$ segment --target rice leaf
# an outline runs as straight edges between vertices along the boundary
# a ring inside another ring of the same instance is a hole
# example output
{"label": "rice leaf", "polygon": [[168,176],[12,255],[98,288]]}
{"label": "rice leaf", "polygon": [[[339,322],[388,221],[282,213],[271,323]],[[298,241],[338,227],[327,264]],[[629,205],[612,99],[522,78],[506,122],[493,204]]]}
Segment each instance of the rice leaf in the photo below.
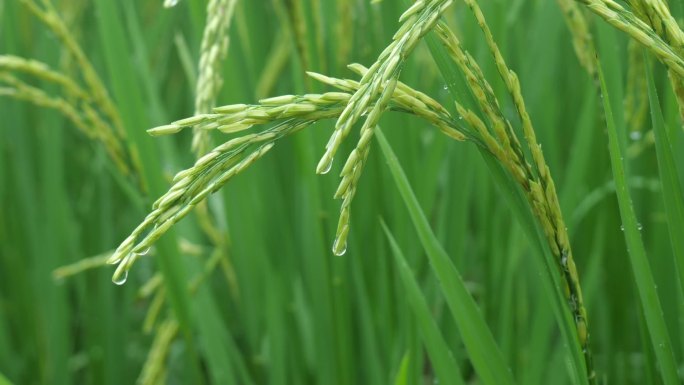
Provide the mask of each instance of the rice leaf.
{"label": "rice leaf", "polygon": [[[514,216],[522,227],[535,252],[533,261],[541,279],[544,291],[548,296],[557,319],[564,341],[572,359],[571,368],[574,375],[583,385],[589,384],[582,350],[579,343],[571,314],[569,312],[558,275],[554,273],[555,262],[543,235],[542,231],[536,223],[532,213],[520,188],[497,161],[493,155],[478,146],[477,148],[485,163],[497,187],[499,192],[512,210]],[[449,61],[447,53],[434,34],[428,34],[426,38],[431,54],[439,69],[453,98],[463,103],[459,98],[467,98],[471,95],[464,90],[464,86],[459,73]]]}
{"label": "rice leaf", "polygon": [[408,210],[413,224],[419,236],[422,245],[430,261],[431,266],[438,278],[445,298],[453,316],[459,328],[462,339],[475,368],[483,383],[489,385],[503,385],[515,383],[511,372],[503,358],[489,328],[473,298],[466,288],[461,276],[436,238],[417,200],[399,163],[382,131],[378,127],[377,138],[394,180]]}
{"label": "rice leaf", "polygon": [[[679,285],[684,285],[684,239],[681,235],[681,231],[684,227],[684,197],[679,176],[681,174],[673,153],[673,148],[670,133],[666,126],[660,106],[659,100],[649,62],[645,55],[646,69],[646,74],[653,130],[654,132],[659,175],[662,186],[662,194],[665,205],[665,211],[671,243],[679,276]],[[684,295],[684,286],[679,287]]]}
{"label": "rice leaf", "polygon": [[659,300],[654,279],[641,236],[630,193],[627,183],[629,172],[624,163],[624,146],[619,139],[618,130],[614,122],[610,98],[610,91],[607,87],[601,61],[598,60],[598,69],[609,142],[609,149],[614,180],[629,258],[640,298],[643,312],[664,383],[668,385],[680,384],[677,372],[677,366],[672,349],[671,342],[663,314],[663,310]]}
{"label": "rice leaf", "polygon": [[440,384],[459,385],[465,385],[463,378],[458,366],[431,313],[425,298],[400,248],[391,232],[383,220],[381,222],[382,227],[389,242],[394,255],[395,262],[398,266],[402,281],[406,292],[407,298],[420,327],[422,337],[438,379]]}

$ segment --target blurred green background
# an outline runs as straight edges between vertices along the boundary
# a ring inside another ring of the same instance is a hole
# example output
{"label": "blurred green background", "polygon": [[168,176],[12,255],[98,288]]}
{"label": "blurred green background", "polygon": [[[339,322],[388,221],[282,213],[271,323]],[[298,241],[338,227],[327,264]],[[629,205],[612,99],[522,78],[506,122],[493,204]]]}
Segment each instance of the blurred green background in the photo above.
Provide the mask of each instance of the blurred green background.
{"label": "blurred green background", "polygon": [[[211,198],[210,209],[227,244],[195,294],[189,294],[188,329],[174,338],[159,363],[159,378],[141,381],[141,370],[171,313],[168,300],[140,289],[159,271],[155,256],[138,261],[124,286],[111,283],[112,266],[100,266],[57,280],[52,274],[57,268],[112,251],[144,217],[176,172],[193,164],[189,131],[170,137],[148,138],[143,130],[192,115],[200,45],[205,16],[205,1],[185,0],[168,10],[158,1],[61,0],[55,5],[113,97],[129,134],[142,155],[150,189],[140,189],[133,176],[120,174],[100,143],[87,138],[57,112],[8,97],[0,97],[0,384],[130,384],[134,383],[295,384],[429,384],[436,380],[380,221],[384,220],[402,249],[467,384],[479,384],[406,209],[375,142],[353,203],[348,252],[339,258],[331,252],[340,205],[333,198],[343,160],[337,159],[330,174],[317,176],[314,171],[335,122],[321,122],[286,140]],[[559,193],[587,303],[595,366],[600,380],[613,384],[660,383],[625,248],[608,155],[605,126],[594,80],[580,67],[558,4],[543,0],[494,0],[480,4],[509,65],[519,76],[527,105]],[[380,122],[436,235],[464,278],[519,384],[571,384],[566,355],[547,295],[542,292],[529,243],[472,144],[451,141],[419,119],[388,112]],[[355,77],[344,65],[354,62],[371,65],[395,32],[405,3],[394,1],[270,0],[239,1],[230,31],[230,47],[222,71],[225,82],[217,104],[254,103],[262,97],[328,90],[305,76],[305,69],[340,77]],[[668,236],[650,127],[640,48],[631,55],[627,38],[590,14],[592,28],[616,43],[599,53],[611,58],[609,69],[624,84],[624,107],[621,130],[631,130],[628,159],[634,203],[678,361],[682,362],[684,311]],[[78,68],[52,33],[17,0],[0,0],[0,53],[38,59],[77,78]],[[192,215],[164,237],[184,263],[183,282],[192,282],[215,251]],[[500,94],[505,92],[478,27],[462,2],[455,2],[446,17]],[[453,109],[444,82],[424,42],[409,59],[400,79]],[[668,127],[680,127],[675,101],[663,69],[656,63],[656,81]],[[145,331],[145,317],[156,305],[159,314]],[[25,78],[41,89],[56,92],[55,86]],[[674,148],[682,148],[682,131],[676,128]],[[503,112],[514,114],[513,103],[506,103]],[[216,134],[216,145],[227,139]]]}

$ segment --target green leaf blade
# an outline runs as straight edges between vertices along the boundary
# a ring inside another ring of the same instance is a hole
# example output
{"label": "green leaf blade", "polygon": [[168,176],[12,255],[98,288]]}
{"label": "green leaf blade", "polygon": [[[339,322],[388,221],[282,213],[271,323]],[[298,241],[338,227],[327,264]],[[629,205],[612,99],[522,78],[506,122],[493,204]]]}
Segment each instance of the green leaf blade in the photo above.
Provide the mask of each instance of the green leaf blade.
{"label": "green leaf blade", "polygon": [[601,62],[597,60],[597,66],[601,87],[603,103],[608,134],[611,163],[618,201],[628,253],[640,299],[643,312],[664,383],[668,385],[680,384],[677,372],[677,366],[672,348],[672,343],[668,333],[661,304],[657,293],[656,286],[646,254],[633,206],[630,192],[627,184],[628,170],[624,164],[624,145],[620,140],[613,116],[609,93],[603,73]]}
{"label": "green leaf blade", "polygon": [[391,247],[395,261],[398,266],[402,281],[407,295],[407,299],[419,324],[424,343],[440,383],[451,385],[464,385],[463,377],[456,362],[435,321],[432,316],[427,303],[401,249],[383,220],[381,223]]}
{"label": "green leaf blade", "polygon": [[661,109],[650,65],[648,63],[648,58],[645,54],[647,84],[652,123],[655,140],[656,153],[658,165],[658,170],[662,187],[662,194],[665,205],[665,212],[672,248],[679,277],[680,289],[684,295],[684,239],[681,235],[681,231],[684,227],[684,197],[679,177],[680,174],[673,154],[672,143]]}
{"label": "green leaf blade", "polygon": [[511,385],[515,383],[512,374],[501,353],[476,303],[466,288],[461,276],[436,238],[409,184],[408,180],[382,131],[378,128],[376,135],[394,180],[407,208],[422,245],[439,280],[445,298],[459,329],[463,341],[477,373],[481,377],[483,384],[492,385]]}

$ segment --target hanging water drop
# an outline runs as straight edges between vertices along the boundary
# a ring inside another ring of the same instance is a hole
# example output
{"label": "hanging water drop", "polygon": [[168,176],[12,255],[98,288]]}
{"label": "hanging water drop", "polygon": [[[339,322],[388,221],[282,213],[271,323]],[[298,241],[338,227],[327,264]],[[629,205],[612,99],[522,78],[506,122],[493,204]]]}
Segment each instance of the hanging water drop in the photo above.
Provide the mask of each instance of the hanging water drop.
{"label": "hanging water drop", "polygon": [[643,225],[641,223],[637,223],[637,228],[640,232],[643,228]]}
{"label": "hanging water drop", "polygon": [[331,170],[333,161],[333,158],[331,158],[324,163],[319,163],[317,171],[318,174],[326,174]]}
{"label": "hanging water drop", "polygon": [[621,225],[620,228],[621,231],[624,231],[625,229],[624,225]]}
{"label": "hanging water drop", "polygon": [[179,2],[179,0],[165,0],[164,3],[164,7],[166,8],[170,8],[176,6]]}
{"label": "hanging water drop", "polygon": [[636,141],[640,140],[642,138],[642,134],[641,131],[633,131],[631,132],[630,132],[629,136],[631,140]]}
{"label": "hanging water drop", "polygon": [[135,254],[139,256],[143,256],[148,254],[151,248],[152,247],[148,247],[144,249],[135,253]]}
{"label": "hanging water drop", "polygon": [[347,249],[347,245],[346,240],[341,240],[341,237],[337,237],[335,241],[332,249],[333,253],[337,256],[341,256],[345,254]]}
{"label": "hanging water drop", "polygon": [[341,256],[345,254],[347,247],[347,240],[349,233],[349,228],[348,221],[349,223],[348,211],[343,210],[340,218],[341,224],[338,229],[332,250],[336,256]]}
{"label": "hanging water drop", "polygon": [[112,282],[117,285],[122,285],[126,282],[128,275],[128,271],[126,270],[119,274],[115,272],[114,276],[112,278]]}

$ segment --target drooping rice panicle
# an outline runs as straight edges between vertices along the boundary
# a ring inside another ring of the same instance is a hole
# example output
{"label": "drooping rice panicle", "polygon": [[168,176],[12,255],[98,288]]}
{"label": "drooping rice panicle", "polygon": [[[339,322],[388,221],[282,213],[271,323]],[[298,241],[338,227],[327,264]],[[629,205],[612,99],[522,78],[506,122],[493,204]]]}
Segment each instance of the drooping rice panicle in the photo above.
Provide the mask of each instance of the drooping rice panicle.
{"label": "drooping rice panicle", "polygon": [[[200,202],[217,190],[233,177],[248,167],[270,150],[277,139],[302,128],[311,122],[282,124],[258,134],[232,140],[216,148],[198,160],[192,168],[183,171],[176,175],[174,186],[154,204],[153,210],[123,243],[115,251],[108,263],[119,264],[112,279],[115,283],[123,282],[131,266],[140,255],[144,255],[155,242],[172,226],[183,218]],[[246,155],[247,151],[253,145],[258,147]]]}
{"label": "drooping rice panicle", "polygon": [[42,0],[43,7],[38,6],[34,0],[20,0],[36,17],[52,31],[67,51],[75,60],[89,89],[89,92],[92,96],[94,102],[103,112],[112,123],[119,136],[125,137],[125,135],[119,114],[102,81],[76,41],[52,4],[51,0]]}
{"label": "drooping rice panicle", "polygon": [[52,69],[46,64],[36,60],[24,58],[12,55],[0,55],[0,71],[15,72],[21,72],[35,77],[39,79],[55,83],[62,87],[66,94],[73,96],[86,101],[90,98],[87,92],[85,91],[69,77],[59,72]]}
{"label": "drooping rice panicle", "polygon": [[344,198],[333,248],[334,254],[341,255],[346,249],[346,239],[348,235],[350,207],[370,144],[374,130],[382,115],[388,107],[394,93],[403,64],[422,37],[434,27],[443,13],[451,4],[453,0],[418,0],[398,19],[402,24],[393,37],[393,41],[385,48],[376,61],[365,73],[359,83],[359,87],[338,119],[335,129],[326,146],[326,151],[317,166],[316,173],[327,173],[331,168],[335,153],[356,122],[369,105],[376,103],[368,114],[360,130],[360,136],[355,149],[348,157],[341,175],[342,180],[335,196]]}
{"label": "drooping rice panicle", "polygon": [[[207,20],[202,37],[199,67],[199,73],[196,86],[195,109],[195,114],[207,114],[215,107],[217,96],[223,84],[223,78],[221,74],[221,66],[228,52],[229,38],[228,34],[237,0],[210,0],[207,5]],[[198,158],[210,149],[210,139],[206,131],[196,128],[193,133],[192,148]]]}
{"label": "drooping rice panicle", "polygon": [[[214,114],[196,116],[150,130],[151,134],[164,134],[177,132],[184,128],[199,125],[204,129],[217,129],[226,132],[241,131],[255,124],[264,124],[278,120],[283,120],[278,124],[257,134],[250,134],[230,140],[201,157],[194,166],[177,174],[170,190],[153,204],[153,210],[146,218],[117,249],[108,262],[119,265],[113,276],[113,282],[121,282],[139,254],[144,254],[149,247],[174,224],[183,218],[199,203],[270,150],[278,139],[298,131],[320,119],[329,118],[338,116],[350,95],[342,93],[331,93],[322,95],[309,95],[301,97],[287,96],[263,100],[260,106],[234,105],[216,108]],[[257,150],[247,151],[255,146]],[[330,109],[337,104],[337,109]]]}
{"label": "drooping rice panicle", "polygon": [[[153,128],[148,131],[151,135],[162,135],[176,133],[186,128],[195,127],[205,130],[218,130],[228,134],[243,131],[255,125],[278,124],[259,133],[246,134],[232,139],[201,157],[194,166],[177,174],[169,191],[154,203],[153,210],[122,244],[115,251],[108,262],[119,265],[112,280],[120,283],[138,256],[145,253],[167,230],[190,212],[196,205],[266,153],[278,139],[296,132],[322,119],[338,118],[353,96],[348,92],[330,92],[325,94],[285,95],[261,100],[259,105],[240,104],[217,107],[211,114],[199,115],[177,121],[170,124]],[[460,140],[466,139],[448,112],[435,101],[405,85],[397,83],[388,103],[391,109],[414,114],[429,121],[450,137]],[[359,82],[334,79],[311,73],[311,77],[350,91],[359,89]],[[353,164],[351,177],[347,181],[357,183],[362,164]],[[341,195],[349,204],[355,190],[350,190]],[[370,114],[375,106],[371,105],[365,113]],[[247,156],[251,147],[258,147]]]}
{"label": "drooping rice panicle", "polygon": [[[62,72],[51,68],[46,64],[36,60],[30,60],[12,55],[0,55],[0,71],[15,74],[24,74],[36,79],[53,83],[59,86],[60,92],[59,96],[51,96],[20,80],[8,74],[3,75],[3,82],[11,85],[14,91],[5,90],[4,95],[18,98],[45,107],[56,108],[90,138],[101,141],[109,155],[114,161],[121,172],[126,175],[137,168],[136,159],[125,146],[125,135],[118,112],[99,77],[76,41],[74,35],[66,26],[65,21],[57,11],[50,0],[43,0],[39,6],[35,0],[21,0],[31,13],[54,34],[67,55],[64,59],[77,66],[75,72],[80,73],[81,77],[69,76]],[[81,86],[81,78],[85,85]]]}
{"label": "drooping rice panicle", "polygon": [[107,261],[113,252],[112,250],[90,257],[81,259],[71,264],[59,267],[52,272],[53,280],[60,281],[64,279],[81,273],[88,270],[105,266]]}
{"label": "drooping rice panicle", "polygon": [[464,51],[458,39],[446,25],[439,25],[436,31],[451,57],[465,76],[466,81],[476,101],[488,120],[491,130],[486,129],[485,125],[474,112],[467,110],[458,103],[456,103],[457,110],[472,127],[477,136],[486,147],[512,174],[518,183],[524,186],[528,181],[527,175],[531,174],[530,166],[524,159],[524,155],[519,142],[506,118],[503,114],[491,87],[477,64],[470,54]]}
{"label": "drooping rice panicle", "polygon": [[350,208],[365,161],[368,155],[370,143],[373,136],[373,130],[379,121],[381,114],[389,107],[389,103],[396,87],[397,83],[397,78],[392,78],[383,85],[383,89],[381,95],[373,109],[369,113],[361,129],[360,138],[355,149],[350,153],[340,176],[342,179],[335,196],[343,199],[335,240],[333,246],[333,252],[338,256],[344,254],[347,248],[347,240],[349,229]]}
{"label": "drooping rice panicle", "polygon": [[684,45],[684,32],[679,26],[677,22],[670,12],[667,3],[662,0],[640,0],[642,1],[629,0],[630,5],[639,18],[652,27],[655,32],[676,49],[681,49]]}
{"label": "drooping rice panicle", "polygon": [[365,149],[362,149],[363,153],[359,153],[356,148],[352,151],[340,175],[342,180],[335,194],[335,198],[342,199],[336,234],[332,250],[335,255],[340,256],[346,252],[347,246],[347,239],[349,234],[350,226],[351,204],[355,195],[359,179],[362,173],[363,167],[367,159],[369,151],[369,146],[365,146]]}
{"label": "drooping rice panicle", "polygon": [[[401,82],[398,82],[390,103],[390,109],[413,114],[426,120],[437,127],[446,135],[460,141],[466,140],[466,134],[460,130],[464,127],[458,127],[458,121],[453,118],[446,109],[436,101],[425,94],[416,90]],[[344,91],[352,93],[356,92],[360,87],[360,82],[348,79],[339,79],[308,71],[308,75],[320,82],[324,83]],[[350,69],[362,77],[369,69],[359,64],[356,63],[349,65]]]}
{"label": "drooping rice panicle", "polygon": [[[665,41],[673,48],[674,52],[678,54],[680,58],[684,58],[684,33],[679,26],[669,10],[668,5],[661,0],[650,0],[638,1],[630,0],[630,4],[635,13],[643,22],[647,24]],[[672,87],[678,102],[680,114],[684,123],[684,77],[679,76],[670,69],[668,73]]]}
{"label": "drooping rice panicle", "polygon": [[[12,55],[0,55],[0,72],[3,76],[0,80],[17,88],[31,90],[30,94],[37,97],[41,94],[47,97],[46,93],[21,81],[9,73],[21,73],[29,75],[37,79],[54,83],[60,86],[65,94],[64,98],[58,98],[69,104],[70,108],[84,117],[84,123],[93,127],[86,128],[70,118],[76,124],[78,128],[91,138],[100,138],[106,146],[117,148],[112,153],[122,150],[121,138],[117,138],[109,126],[91,104],[92,96],[82,88],[71,78],[58,71],[52,69],[45,63]],[[40,105],[40,101],[36,100],[36,104]],[[23,98],[28,102],[32,100]]]}
{"label": "drooping rice panicle", "polygon": [[[327,172],[330,168],[335,154],[339,146],[349,133],[352,127],[369,105],[379,99],[382,102],[375,105],[376,112],[369,113],[369,117],[360,132],[368,131],[372,136],[372,129],[384,110],[389,99],[380,95],[398,79],[401,68],[405,60],[423,36],[432,29],[439,19],[441,15],[451,4],[453,0],[419,0],[399,18],[402,24],[393,37],[393,41],[385,48],[360,82],[361,86],[354,94],[344,111],[336,123],[336,128],[326,146],[326,151],[319,162],[316,170],[319,174]],[[386,91],[386,95],[391,93]]]}
{"label": "drooping rice panicle", "polygon": [[[210,113],[216,104],[216,99],[223,85],[222,66],[224,60],[227,55],[230,40],[228,34],[233,17],[237,0],[211,0],[207,3],[206,18],[201,45],[195,99],[195,115]],[[206,202],[200,202],[196,207],[197,222],[200,228],[217,249],[223,249],[222,255],[229,258],[224,232],[220,230],[210,212]],[[194,126],[191,148],[197,158],[201,157],[212,148],[211,137],[208,131]]]}
{"label": "drooping rice panicle", "polygon": [[[344,107],[352,95],[345,92],[330,92],[322,94],[308,94],[300,96],[286,95],[261,100],[259,105],[234,104],[215,108],[213,114],[197,115],[147,130],[153,136],[173,134],[177,133],[184,129],[197,126],[204,130],[217,130],[227,133],[234,133],[249,129],[257,125],[266,124],[278,120],[291,118],[306,119],[320,119],[336,117],[342,112]],[[440,104],[426,95],[415,90],[404,84],[399,82],[390,103],[390,109],[413,114],[427,120],[436,126],[447,135],[459,140],[464,140],[466,136],[454,127],[458,124]],[[347,79],[343,80],[309,72],[310,76],[324,83],[348,92],[353,92],[359,88],[359,82]]]}
{"label": "drooping rice panicle", "polygon": [[[578,340],[583,349],[589,379],[595,379],[590,351],[586,310],[583,303],[581,288],[570,245],[553,180],[536,138],[530,117],[526,109],[517,75],[509,69],[496,44],[477,2],[473,0],[465,0],[475,17],[483,33],[498,70],[515,105],[521,124],[526,144],[532,156],[533,169],[525,162],[525,156],[511,124],[502,113],[493,93],[477,64],[461,47],[455,35],[442,23],[437,29],[438,33],[454,60],[464,73],[473,94],[488,118],[501,147],[495,147],[490,150],[506,167],[525,192],[530,206],[546,235],[549,246],[555,257],[562,277],[567,287],[566,295],[567,301],[574,318]],[[467,121],[474,125],[475,130],[484,134],[483,141],[488,144],[492,142],[483,128],[482,122],[475,118],[475,114],[458,105],[459,112],[468,116]]]}
{"label": "drooping rice panicle", "polygon": [[62,98],[49,95],[42,90],[27,84],[15,77],[4,72],[0,72],[0,84],[5,83],[10,87],[0,87],[0,96],[10,97],[28,102],[38,106],[56,110],[71,122],[78,129],[90,138],[100,141],[103,145],[108,154],[120,170],[125,174],[129,168],[127,157],[120,141],[114,137],[104,122],[102,122],[96,112],[88,108],[87,104],[82,105],[83,110],[79,111],[73,104]]}
{"label": "drooping rice panicle", "polygon": [[649,26],[628,10],[621,5],[611,0],[576,0],[586,5],[593,12],[601,17],[613,26],[626,33],[640,43],[652,53],[672,71],[680,78],[684,78],[684,59]]}

